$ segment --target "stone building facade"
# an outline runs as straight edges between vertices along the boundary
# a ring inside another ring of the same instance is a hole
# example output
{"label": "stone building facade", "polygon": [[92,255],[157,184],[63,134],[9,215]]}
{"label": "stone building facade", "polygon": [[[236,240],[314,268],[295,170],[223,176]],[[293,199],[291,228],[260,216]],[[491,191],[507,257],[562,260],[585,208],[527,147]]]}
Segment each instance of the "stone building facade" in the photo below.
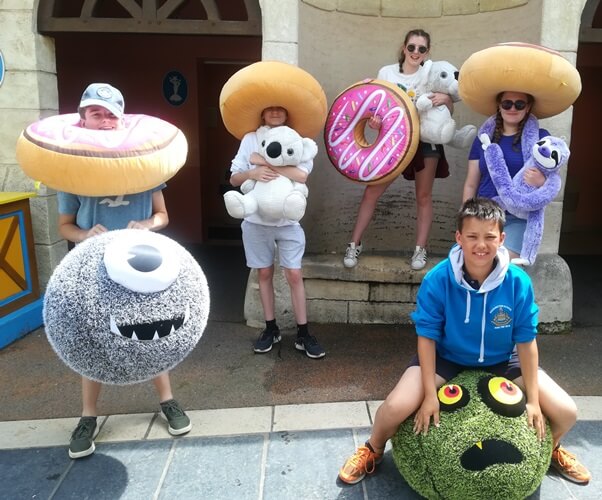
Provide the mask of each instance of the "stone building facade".
{"label": "stone building facade", "polygon": [[[348,84],[375,75],[380,66],[394,62],[405,31],[420,26],[430,33],[433,41],[432,58],[449,60],[458,67],[471,53],[502,41],[520,41],[544,45],[562,53],[572,64],[576,63],[582,17],[598,5],[592,0],[432,0],[405,2],[392,0],[244,0],[248,12],[260,11],[261,57],[265,60],[278,60],[298,64],[320,80],[330,103]],[[357,272],[351,280],[339,264],[350,234],[363,187],[341,180],[321,149],[309,181],[310,201],[304,224],[308,241],[306,262],[311,321],[392,322],[397,318],[402,295],[410,305],[420,279],[403,271],[404,257],[393,254],[409,252],[414,239],[414,187],[408,182],[397,180],[383,197],[366,237],[367,251],[377,256],[364,276]],[[0,90],[0,190],[5,191],[38,191],[38,196],[31,201],[40,281],[43,287],[57,263],[66,254],[66,243],[57,235],[56,194],[25,177],[16,162],[14,145],[21,130],[31,122],[59,112],[59,92],[54,38],[38,33],[38,23],[59,0],[0,0],[0,15],[3,27],[0,33],[0,51],[5,59],[6,75]],[[562,192],[546,211],[545,232],[537,264],[531,270],[541,309],[540,319],[551,331],[565,329],[572,319],[572,288],[570,270],[558,253],[564,200]],[[434,191],[435,215],[430,244],[431,253],[444,256],[452,240],[455,210],[459,207],[468,151],[448,149],[447,154],[453,174],[450,178],[437,182]],[[572,109],[541,123],[556,135],[571,138]],[[261,322],[254,280],[251,273],[245,310],[249,325]],[[484,119],[459,103],[454,115],[459,125],[481,123]],[[278,287],[278,308],[290,317],[287,288],[282,280]],[[390,290],[388,267],[402,269],[397,273],[404,276],[393,283],[404,283],[404,290]],[[140,16],[153,16],[153,2],[140,1]],[[216,1],[201,1],[208,18],[217,10]],[[101,0],[84,3],[101,5]],[[146,26],[141,32],[156,29]]]}

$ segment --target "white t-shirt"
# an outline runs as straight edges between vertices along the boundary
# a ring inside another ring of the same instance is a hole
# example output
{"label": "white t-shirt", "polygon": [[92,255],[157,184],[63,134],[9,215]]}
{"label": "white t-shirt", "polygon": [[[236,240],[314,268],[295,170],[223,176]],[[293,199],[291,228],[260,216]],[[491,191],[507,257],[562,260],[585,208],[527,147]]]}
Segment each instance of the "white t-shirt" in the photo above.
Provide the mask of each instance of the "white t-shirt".
{"label": "white t-shirt", "polygon": [[420,82],[428,75],[424,75],[424,69],[421,65],[416,72],[412,74],[404,74],[399,71],[399,63],[395,63],[381,68],[378,73],[377,78],[395,84],[405,91],[414,103],[420,95]]}
{"label": "white t-shirt", "polygon": [[[251,164],[249,160],[252,153],[260,151],[256,132],[249,132],[243,137],[237,153],[231,164],[230,170],[232,174],[241,173],[256,168],[256,165]],[[277,221],[264,221],[259,214],[255,213],[245,218],[248,222],[270,226],[284,226],[289,225],[298,224],[300,222],[286,219],[281,219]],[[309,175],[313,168],[313,160],[305,161],[296,166],[305,172]]]}

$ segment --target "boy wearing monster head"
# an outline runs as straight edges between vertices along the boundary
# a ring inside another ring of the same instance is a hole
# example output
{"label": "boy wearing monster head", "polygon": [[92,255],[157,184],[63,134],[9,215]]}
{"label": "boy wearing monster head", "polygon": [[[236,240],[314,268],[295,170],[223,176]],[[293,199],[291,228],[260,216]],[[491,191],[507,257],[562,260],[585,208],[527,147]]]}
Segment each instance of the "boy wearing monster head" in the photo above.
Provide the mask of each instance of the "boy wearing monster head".
{"label": "boy wearing monster head", "polygon": [[[168,216],[162,191],[166,185],[162,184],[154,189],[130,195],[111,197],[94,197],[58,192],[59,232],[64,239],[76,243],[110,230],[129,228],[157,231],[168,225]],[[117,130],[123,127],[124,101],[122,93],[114,87],[105,83],[93,83],[88,86],[82,95],[78,109],[81,118],[80,126],[88,129],[99,130]],[[82,397],[83,403],[82,416],[71,436],[68,456],[75,459],[87,456],[95,451],[94,438],[98,432],[97,421],[97,403],[102,385],[98,382],[82,376]],[[189,432],[191,428],[190,420],[172,394],[169,373],[165,372],[153,379],[154,384],[159,397],[161,408],[168,422],[168,431],[173,435],[180,435]]]}
{"label": "boy wearing monster head", "polygon": [[378,409],[370,437],[345,463],[339,473],[340,480],[353,485],[375,471],[376,466],[382,459],[386,443],[395,433],[402,422],[414,414],[414,433],[427,433],[430,424],[439,425],[439,404],[437,389],[465,369],[482,369],[513,381],[527,393],[527,420],[542,439],[546,431],[545,417],[549,420],[554,446],[552,464],[562,475],[575,482],[587,483],[591,477],[590,472],[558,443],[576,422],[577,409],[572,399],[548,374],[538,368],[538,350],[536,340],[538,311],[530,278],[521,268],[509,264],[508,250],[503,246],[505,213],[492,199],[470,198],[464,203],[457,216],[456,242],[448,257],[427,273],[419,289],[416,311],[412,315],[418,336],[417,351],[397,385]]}

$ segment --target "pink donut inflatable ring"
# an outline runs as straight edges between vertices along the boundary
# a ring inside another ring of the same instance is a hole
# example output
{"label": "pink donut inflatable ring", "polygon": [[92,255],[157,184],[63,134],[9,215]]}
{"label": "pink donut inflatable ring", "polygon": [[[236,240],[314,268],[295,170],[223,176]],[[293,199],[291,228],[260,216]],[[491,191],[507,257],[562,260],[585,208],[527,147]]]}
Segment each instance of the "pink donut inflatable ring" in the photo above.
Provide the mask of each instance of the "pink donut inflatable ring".
{"label": "pink donut inflatable ring", "polygon": [[[362,184],[380,184],[396,178],[408,165],[415,155],[419,141],[419,120],[414,106],[407,94],[395,85],[382,80],[368,79],[350,86],[337,96],[329,110],[324,133],[324,140],[328,157],[337,170],[348,179]],[[368,119],[377,114],[383,120],[374,143],[370,144],[365,135],[365,129]]]}
{"label": "pink donut inflatable ring", "polygon": [[89,130],[81,127],[79,113],[51,116],[28,126],[21,134],[17,142],[16,151],[17,160],[23,170],[29,177],[57,190],[85,196],[107,196],[139,193],[160,185],[176,174],[186,161],[188,148],[185,136],[177,127],[159,118],[140,114],[124,115],[122,128],[118,130]]}

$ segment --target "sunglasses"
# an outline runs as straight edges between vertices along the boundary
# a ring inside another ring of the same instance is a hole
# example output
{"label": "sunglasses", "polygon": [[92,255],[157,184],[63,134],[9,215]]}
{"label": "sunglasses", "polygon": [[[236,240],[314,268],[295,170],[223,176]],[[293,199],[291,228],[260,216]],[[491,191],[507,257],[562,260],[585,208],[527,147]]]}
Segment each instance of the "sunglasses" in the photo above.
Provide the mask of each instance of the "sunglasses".
{"label": "sunglasses", "polygon": [[518,100],[514,101],[510,100],[502,100],[500,104],[501,108],[505,110],[510,110],[514,106],[517,111],[520,111],[526,108],[527,104],[527,102],[523,100]]}
{"label": "sunglasses", "polygon": [[410,53],[414,53],[416,50],[421,54],[425,54],[428,50],[429,49],[425,46],[421,45],[417,46],[414,44],[409,44],[405,47]]}

